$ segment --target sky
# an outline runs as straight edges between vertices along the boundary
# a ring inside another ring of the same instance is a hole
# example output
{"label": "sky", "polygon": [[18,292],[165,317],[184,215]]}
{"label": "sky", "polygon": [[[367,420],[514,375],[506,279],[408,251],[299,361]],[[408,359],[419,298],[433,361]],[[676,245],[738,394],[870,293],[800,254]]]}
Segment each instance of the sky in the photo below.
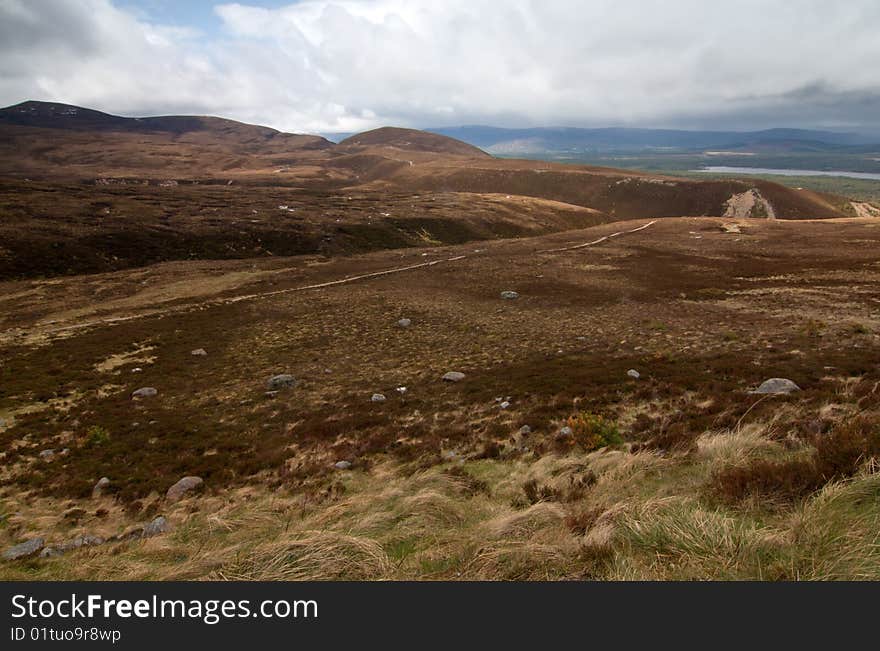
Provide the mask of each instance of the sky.
{"label": "sky", "polygon": [[738,129],[801,127],[880,133],[880,3],[876,0],[746,0],[711,2],[701,0],[313,0],[228,3],[201,0],[0,0],[0,106],[31,99],[65,102],[121,115],[208,114],[271,126],[285,131],[317,133],[358,131],[384,125],[421,128],[474,124],[514,127],[543,126],[621,126]]}

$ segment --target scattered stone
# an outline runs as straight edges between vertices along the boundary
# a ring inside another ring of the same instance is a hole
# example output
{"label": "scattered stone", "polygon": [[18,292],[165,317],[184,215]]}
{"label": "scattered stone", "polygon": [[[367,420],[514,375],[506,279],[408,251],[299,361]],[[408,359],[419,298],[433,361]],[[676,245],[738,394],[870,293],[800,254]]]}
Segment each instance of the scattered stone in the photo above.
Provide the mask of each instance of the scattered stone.
{"label": "scattered stone", "polygon": [[569,426],[563,426],[558,433],[558,438],[570,438],[573,434],[573,429]]}
{"label": "scattered stone", "polygon": [[386,401],[386,396],[380,393],[374,393],[371,397],[371,401],[374,402],[382,402]]}
{"label": "scattered stone", "polygon": [[170,527],[164,516],[158,516],[149,523],[132,528],[121,534],[116,536],[111,540],[118,541],[123,541],[141,539],[155,536],[169,531]]}
{"label": "scattered stone", "polygon": [[336,469],[343,470],[347,470],[352,467],[352,463],[346,460],[342,460],[335,463],[334,466]]}
{"label": "scattered stone", "polygon": [[401,318],[397,323],[398,326],[402,328],[406,328],[410,327],[412,322],[409,318]]}
{"label": "scattered stone", "polygon": [[39,452],[39,458],[47,461],[51,461],[55,456],[55,449],[47,449]]}
{"label": "scattered stone", "polygon": [[40,554],[40,558],[45,558],[59,556],[70,551],[84,547],[95,546],[101,545],[105,543],[105,539],[97,536],[85,535],[80,535],[73,539],[55,546],[48,546],[44,548]]}
{"label": "scattered stone", "polygon": [[531,427],[528,425],[523,425],[519,430],[519,434],[522,436],[526,436],[530,434],[532,431]]}
{"label": "scattered stone", "polygon": [[108,488],[111,483],[108,477],[101,477],[98,481],[93,488],[92,494],[92,498],[95,499],[100,498],[103,494],[104,490]]}
{"label": "scattered stone", "polygon": [[131,370],[132,373],[140,373],[144,370],[140,367],[136,367]]}
{"label": "scattered stone", "polygon": [[293,375],[287,374],[279,374],[272,377],[268,380],[268,389],[271,391],[275,391],[286,388],[294,388],[297,384],[297,380]]}
{"label": "scattered stone", "polygon": [[150,537],[165,533],[170,530],[170,526],[164,516],[158,516],[149,523],[143,527],[143,537]]}
{"label": "scattered stone", "polygon": [[173,502],[179,500],[187,493],[199,488],[203,483],[202,478],[195,476],[185,476],[168,489],[166,495],[166,499]]}
{"label": "scattered stone", "polygon": [[150,397],[157,395],[158,391],[152,387],[142,387],[132,392],[131,397],[132,399],[136,399]]}
{"label": "scattered stone", "polygon": [[500,297],[505,300],[514,300],[518,298],[519,294],[514,291],[501,291]]}
{"label": "scattered stone", "polygon": [[500,404],[500,408],[503,409],[507,409],[510,405],[511,404],[510,402],[505,400],[506,401],[501,402]]}
{"label": "scattered stone", "polygon": [[442,380],[448,382],[459,382],[465,378],[465,374],[457,371],[451,371],[442,376]]}
{"label": "scattered stone", "polygon": [[406,393],[408,391],[407,387],[403,386],[400,386],[396,388],[396,391],[401,394],[401,395]]}
{"label": "scattered stone", "polygon": [[207,352],[202,348],[197,348],[199,349],[192,350],[191,353],[192,356],[206,356]]}
{"label": "scattered stone", "polygon": [[45,541],[43,538],[33,538],[16,545],[6,550],[2,556],[4,560],[12,561],[32,556],[38,553],[44,547]]}
{"label": "scattered stone", "polygon": [[628,369],[627,374],[630,378],[634,379],[638,379],[640,378],[640,374],[637,370],[633,369]]}
{"label": "scattered stone", "polygon": [[784,378],[771,378],[767,380],[765,380],[756,390],[749,392],[753,394],[787,394],[801,390],[799,386],[791,380]]}

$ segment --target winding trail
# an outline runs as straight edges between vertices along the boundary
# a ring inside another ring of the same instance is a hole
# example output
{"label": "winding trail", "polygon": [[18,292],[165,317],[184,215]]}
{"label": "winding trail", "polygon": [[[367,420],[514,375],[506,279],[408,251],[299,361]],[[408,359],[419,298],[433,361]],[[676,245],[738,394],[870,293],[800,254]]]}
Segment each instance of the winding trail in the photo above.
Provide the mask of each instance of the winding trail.
{"label": "winding trail", "polygon": [[552,249],[540,250],[536,253],[551,253],[562,252],[580,249],[592,246],[623,234],[627,234],[637,232],[646,229],[657,222],[653,220],[639,227],[629,230],[616,232],[593,241],[572,246]]}

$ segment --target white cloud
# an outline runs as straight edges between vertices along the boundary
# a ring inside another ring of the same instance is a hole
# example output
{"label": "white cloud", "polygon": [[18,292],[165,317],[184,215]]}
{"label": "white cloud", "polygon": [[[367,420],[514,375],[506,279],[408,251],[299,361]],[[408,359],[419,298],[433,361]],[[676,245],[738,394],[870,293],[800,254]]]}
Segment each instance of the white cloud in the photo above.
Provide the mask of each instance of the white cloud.
{"label": "white cloud", "polygon": [[104,0],[0,0],[0,103],[12,103],[28,98],[55,99],[127,114],[174,112],[217,114],[298,131],[355,130],[385,124],[432,126],[467,123],[604,125],[765,126],[772,124],[880,127],[880,40],[880,5],[874,0],[857,0],[836,4],[817,0],[708,3],[697,0],[625,2],[621,0],[338,0],[308,0],[275,10],[227,3],[214,8],[224,27],[220,34],[200,34],[173,26],[152,25]]}

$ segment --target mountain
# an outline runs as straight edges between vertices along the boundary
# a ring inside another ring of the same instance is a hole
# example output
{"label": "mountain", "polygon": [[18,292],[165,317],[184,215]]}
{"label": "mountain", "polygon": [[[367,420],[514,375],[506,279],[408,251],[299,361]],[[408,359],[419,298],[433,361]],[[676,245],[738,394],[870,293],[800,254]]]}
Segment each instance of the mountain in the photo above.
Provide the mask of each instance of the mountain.
{"label": "mountain", "polygon": [[0,110],[0,172],[10,174],[18,172],[29,176],[56,175],[61,172],[71,176],[98,176],[148,174],[160,176],[191,175],[196,171],[212,174],[222,170],[255,169],[301,162],[334,145],[320,136],[284,133],[267,127],[251,125],[222,118],[202,116],[168,116],[137,118],[120,117],[85,108],[59,103],[28,101]]}
{"label": "mountain", "polygon": [[458,139],[484,149],[494,154],[509,155],[553,152],[658,150],[701,151],[707,149],[732,150],[757,146],[773,146],[786,149],[802,147],[809,149],[829,149],[870,144],[872,139],[859,134],[782,128],[748,132],[726,131],[700,131],[630,128],[600,128],[592,129],[561,127],[510,129],[487,126],[463,126],[428,129],[429,131]]}

